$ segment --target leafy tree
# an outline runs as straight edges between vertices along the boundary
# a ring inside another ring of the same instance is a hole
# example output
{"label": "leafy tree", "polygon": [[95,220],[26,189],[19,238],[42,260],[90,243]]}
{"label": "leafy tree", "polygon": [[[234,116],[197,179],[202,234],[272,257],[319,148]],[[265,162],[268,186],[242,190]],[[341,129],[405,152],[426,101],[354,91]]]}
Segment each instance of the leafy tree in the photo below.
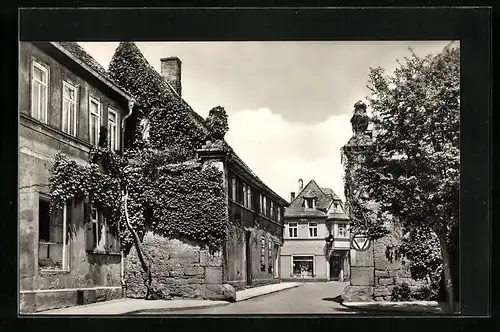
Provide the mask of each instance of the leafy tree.
{"label": "leafy tree", "polygon": [[368,100],[373,113],[374,135],[373,143],[364,149],[360,168],[355,172],[354,181],[368,194],[359,196],[360,201],[374,200],[379,204],[377,213],[379,222],[390,221],[402,225],[404,229],[413,230],[429,229],[434,232],[438,240],[443,267],[445,288],[450,309],[454,311],[454,284],[452,278],[450,251],[451,243],[457,239],[459,215],[459,124],[460,102],[460,63],[459,48],[446,48],[439,54],[420,57],[413,53],[402,62],[392,75],[386,74],[382,68],[370,68],[368,87],[372,93]]}

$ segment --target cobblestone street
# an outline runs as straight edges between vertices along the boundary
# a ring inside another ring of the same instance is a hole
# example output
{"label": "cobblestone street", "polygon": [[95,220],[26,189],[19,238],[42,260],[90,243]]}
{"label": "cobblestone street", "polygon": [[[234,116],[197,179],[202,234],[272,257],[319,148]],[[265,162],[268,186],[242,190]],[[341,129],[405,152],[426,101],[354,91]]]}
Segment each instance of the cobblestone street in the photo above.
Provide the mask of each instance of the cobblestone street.
{"label": "cobblestone street", "polygon": [[339,296],[348,283],[332,282],[320,282],[318,283],[306,283],[298,287],[258,297],[244,301],[233,303],[227,306],[210,308],[198,310],[190,310],[159,313],[156,314],[169,314],[180,315],[184,314],[193,315],[207,315],[230,314],[234,315],[249,314],[331,314],[357,313],[355,311],[345,308],[333,299]]}

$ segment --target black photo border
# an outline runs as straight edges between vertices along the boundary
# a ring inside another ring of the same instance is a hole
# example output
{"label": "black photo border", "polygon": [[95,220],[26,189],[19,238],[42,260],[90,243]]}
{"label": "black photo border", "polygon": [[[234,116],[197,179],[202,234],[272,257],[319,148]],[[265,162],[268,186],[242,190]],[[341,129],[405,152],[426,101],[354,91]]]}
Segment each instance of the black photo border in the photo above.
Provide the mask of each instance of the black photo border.
{"label": "black photo border", "polygon": [[[139,331],[149,331],[155,329],[186,329],[194,321],[195,325],[202,324],[205,329],[233,329],[253,331],[267,326],[281,329],[354,328],[353,324],[371,324],[373,319],[384,329],[389,328],[421,331],[426,324],[436,328],[442,324],[455,330],[459,328],[481,329],[482,316],[488,316],[491,309],[491,182],[492,82],[491,32],[492,8],[403,8],[283,8],[155,8],[23,9],[18,12],[18,35],[12,36],[11,63],[5,65],[2,74],[10,75],[9,82],[18,82],[17,65],[18,41],[52,41],[63,40],[86,41],[193,41],[350,40],[459,40],[461,49],[461,209],[460,213],[461,317],[445,318],[420,317],[411,321],[396,317],[382,317],[307,315],[261,317],[257,316],[175,317],[148,319],[145,325],[140,318],[120,317],[98,322],[86,317],[72,318],[44,319],[17,317],[17,322],[27,329],[34,323],[74,331],[92,328],[111,330],[128,328]],[[17,159],[17,99],[17,85],[12,84],[5,90],[7,98],[4,104],[3,119],[0,123],[2,154],[7,162],[2,163],[5,189],[1,191],[8,210],[6,215],[17,217],[17,169],[12,161]],[[4,246],[0,252],[3,264],[3,280],[8,280],[11,285],[2,292],[2,315],[18,316],[17,289],[17,260],[17,223],[10,217],[1,224],[1,233],[9,246]],[[10,25],[10,32],[17,32]]]}

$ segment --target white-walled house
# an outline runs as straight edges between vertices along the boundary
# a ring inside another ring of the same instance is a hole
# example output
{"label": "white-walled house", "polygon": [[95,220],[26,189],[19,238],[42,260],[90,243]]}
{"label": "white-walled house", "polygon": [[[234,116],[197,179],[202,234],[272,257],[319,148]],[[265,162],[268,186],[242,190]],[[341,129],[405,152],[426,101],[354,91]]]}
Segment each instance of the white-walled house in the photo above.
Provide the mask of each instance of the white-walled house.
{"label": "white-walled house", "polygon": [[[344,281],[349,279],[349,251],[350,247],[349,220],[345,213],[343,204],[340,198],[334,193],[332,189],[319,187],[313,179],[304,188],[302,180],[299,180],[299,191],[297,195],[291,192],[291,202],[289,207],[285,209],[284,220],[284,243],[281,254],[281,275],[283,280],[321,281],[336,280]],[[325,238],[333,239],[332,245],[327,246]]]}

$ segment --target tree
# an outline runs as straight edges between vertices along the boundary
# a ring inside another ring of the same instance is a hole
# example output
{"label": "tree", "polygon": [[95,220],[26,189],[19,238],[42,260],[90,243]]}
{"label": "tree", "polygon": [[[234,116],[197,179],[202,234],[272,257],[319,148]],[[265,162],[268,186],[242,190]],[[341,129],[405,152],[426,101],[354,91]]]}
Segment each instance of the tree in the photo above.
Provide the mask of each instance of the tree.
{"label": "tree", "polygon": [[433,231],[438,239],[443,268],[447,300],[451,310],[455,312],[454,289],[450,261],[450,247],[457,238],[459,215],[459,124],[460,102],[460,63],[459,48],[446,48],[439,54],[420,57],[413,53],[402,62],[392,75],[386,74],[382,68],[370,68],[368,87],[372,94],[367,98],[373,114],[374,137],[373,143],[364,149],[360,168],[355,172],[354,181],[368,194],[359,196],[360,201],[375,200],[378,204],[378,222],[390,221],[402,225],[405,230],[421,230],[425,228]]}

